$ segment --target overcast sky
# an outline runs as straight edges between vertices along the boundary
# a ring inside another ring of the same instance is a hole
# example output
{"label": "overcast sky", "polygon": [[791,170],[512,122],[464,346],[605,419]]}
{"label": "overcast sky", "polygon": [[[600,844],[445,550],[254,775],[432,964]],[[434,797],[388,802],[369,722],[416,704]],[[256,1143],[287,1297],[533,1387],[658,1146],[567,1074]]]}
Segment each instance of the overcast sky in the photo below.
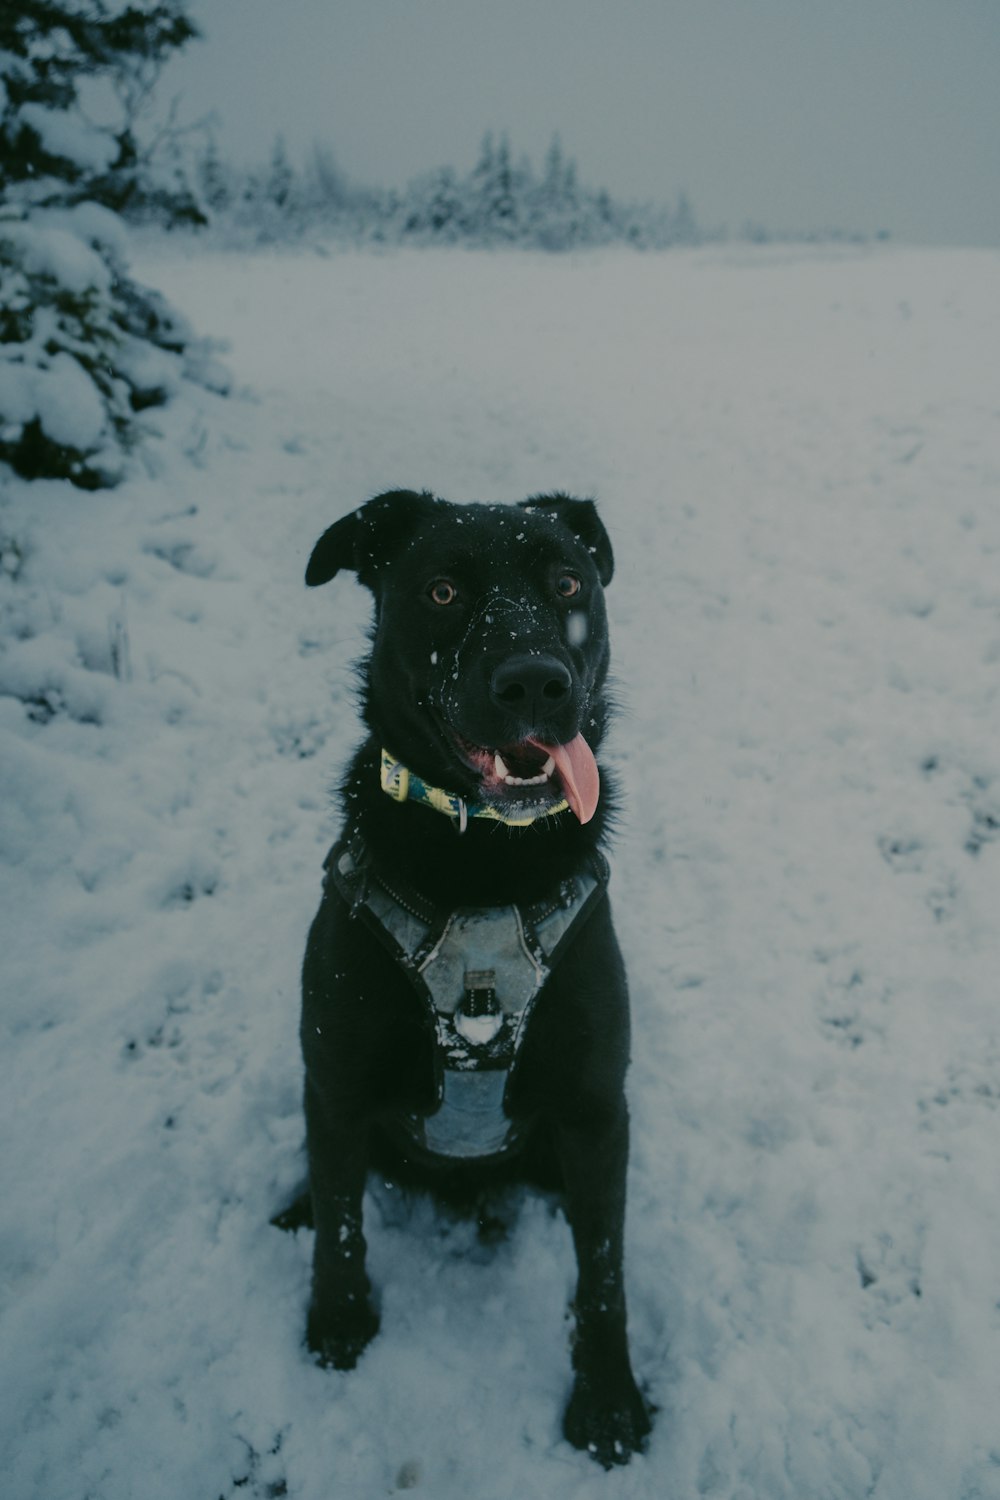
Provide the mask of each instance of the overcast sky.
{"label": "overcast sky", "polygon": [[392,187],[435,165],[472,166],[484,130],[508,131],[516,154],[526,150],[539,165],[554,132],[577,160],[583,181],[625,197],[668,199],[686,189],[703,224],[737,230],[749,219],[773,228],[887,229],[899,240],[1000,245],[1000,0],[189,0],[188,11],[205,33],[163,76],[162,96],[180,93],[187,116],[217,110],[221,148],[239,160],[266,156],[279,130],[294,156],[321,138],[353,179]]}

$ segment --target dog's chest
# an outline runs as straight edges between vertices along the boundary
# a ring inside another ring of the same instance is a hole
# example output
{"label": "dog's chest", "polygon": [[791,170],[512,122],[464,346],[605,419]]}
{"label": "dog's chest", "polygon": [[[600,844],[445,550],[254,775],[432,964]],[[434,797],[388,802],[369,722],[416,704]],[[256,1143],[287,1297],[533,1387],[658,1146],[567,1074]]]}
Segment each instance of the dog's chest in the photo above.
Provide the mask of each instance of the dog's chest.
{"label": "dog's chest", "polygon": [[334,883],[357,917],[361,917],[390,951],[410,981],[434,1040],[436,1109],[429,1115],[404,1115],[401,1122],[414,1146],[437,1157],[475,1159],[501,1155],[517,1144],[518,1130],[507,1109],[511,1082],[537,997],[575,928],[604,893],[606,872],[603,861],[563,884],[546,899],[526,907],[460,908],[445,915],[432,912],[413,891],[397,889],[367,871],[357,849],[341,845],[332,850],[326,864]]}

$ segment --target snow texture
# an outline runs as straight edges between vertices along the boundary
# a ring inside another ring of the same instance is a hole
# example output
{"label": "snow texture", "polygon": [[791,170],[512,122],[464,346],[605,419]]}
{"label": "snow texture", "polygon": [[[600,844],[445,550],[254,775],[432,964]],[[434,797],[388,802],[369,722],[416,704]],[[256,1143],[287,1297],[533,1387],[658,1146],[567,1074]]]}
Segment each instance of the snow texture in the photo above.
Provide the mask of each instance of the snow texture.
{"label": "snow texture", "polygon": [[[552,260],[529,254],[221,255],[147,242],[139,269],[208,333],[228,337],[243,395],[227,403],[190,386],[156,416],[161,439],[120,489],[84,497],[65,483],[9,484],[0,518],[0,897],[3,979],[0,1385],[3,1491],[17,1500],[373,1499],[407,1489],[430,1499],[997,1500],[1000,1495],[1000,1020],[1000,505],[1000,260],[991,252],[719,250]],[[565,1221],[541,1198],[525,1197],[502,1244],[484,1253],[470,1227],[373,1181],[365,1216],[383,1329],[354,1373],[320,1371],[302,1347],[312,1236],[269,1227],[303,1171],[296,975],[335,820],[326,794],[358,735],[350,664],[364,649],[368,599],[348,576],[306,592],[301,573],[316,536],[355,503],[396,484],[497,501],[558,487],[598,495],[619,560],[608,598],[624,710],[610,750],[628,798],[611,888],[635,1003],[627,1289],[635,1368],[659,1410],[648,1453],[608,1476],[561,1440],[573,1257]]]}
{"label": "snow texture", "polygon": [[[93,221],[78,212],[67,211],[61,214],[40,213],[34,223],[5,222],[2,227],[3,235],[29,274],[49,277],[68,293],[80,295],[93,290],[107,297],[111,288],[112,275],[110,266],[84,241]],[[96,205],[88,205],[91,210],[100,208]],[[60,218],[67,227],[60,227]]]}
{"label": "snow texture", "polygon": [[105,416],[97,389],[78,363],[68,354],[61,352],[48,357],[47,365],[34,367],[5,360],[0,364],[0,409],[5,423],[20,427],[37,417],[46,433],[55,442],[83,450],[94,450],[105,430]]}
{"label": "snow texture", "polygon": [[88,123],[77,109],[48,108],[40,104],[25,103],[20,106],[19,114],[20,122],[36,133],[45,152],[52,157],[68,161],[76,168],[89,173],[99,173],[108,169],[118,154],[119,146],[113,134],[109,131]]}

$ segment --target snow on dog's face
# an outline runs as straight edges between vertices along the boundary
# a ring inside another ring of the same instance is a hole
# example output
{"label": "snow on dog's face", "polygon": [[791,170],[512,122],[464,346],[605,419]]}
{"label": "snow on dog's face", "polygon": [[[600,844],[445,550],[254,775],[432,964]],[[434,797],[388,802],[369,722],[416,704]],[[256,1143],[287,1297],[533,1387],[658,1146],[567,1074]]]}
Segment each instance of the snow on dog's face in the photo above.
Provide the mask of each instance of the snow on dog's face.
{"label": "snow on dog's face", "polygon": [[454,505],[427,495],[402,490],[380,496],[330,527],[316,544],[306,572],[307,584],[323,584],[341,569],[352,569],[376,597],[372,654],[365,666],[365,719],[384,747],[426,781],[514,816],[566,800],[581,823],[592,818],[600,793],[594,753],[604,732],[608,643],[603,591],[613,572],[612,548],[592,502],[562,495],[540,496],[517,505]]}

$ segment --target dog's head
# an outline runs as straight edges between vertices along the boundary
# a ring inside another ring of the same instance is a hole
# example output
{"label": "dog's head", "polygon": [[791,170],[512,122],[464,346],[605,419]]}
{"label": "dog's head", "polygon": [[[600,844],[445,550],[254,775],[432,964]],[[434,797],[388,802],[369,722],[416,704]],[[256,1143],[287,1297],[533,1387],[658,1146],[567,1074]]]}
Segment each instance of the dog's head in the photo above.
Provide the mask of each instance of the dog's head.
{"label": "dog's head", "polygon": [[366,666],[365,719],[382,746],[426,780],[511,816],[537,813],[565,798],[581,823],[594,816],[600,786],[594,755],[604,732],[608,643],[603,591],[613,573],[613,550],[592,502],[561,494],[543,495],[516,505],[455,505],[423,493],[395,491],[379,496],[332,525],[317,542],[306,569],[306,584],[322,585],[343,569],[353,570],[375,597],[373,648]]}

